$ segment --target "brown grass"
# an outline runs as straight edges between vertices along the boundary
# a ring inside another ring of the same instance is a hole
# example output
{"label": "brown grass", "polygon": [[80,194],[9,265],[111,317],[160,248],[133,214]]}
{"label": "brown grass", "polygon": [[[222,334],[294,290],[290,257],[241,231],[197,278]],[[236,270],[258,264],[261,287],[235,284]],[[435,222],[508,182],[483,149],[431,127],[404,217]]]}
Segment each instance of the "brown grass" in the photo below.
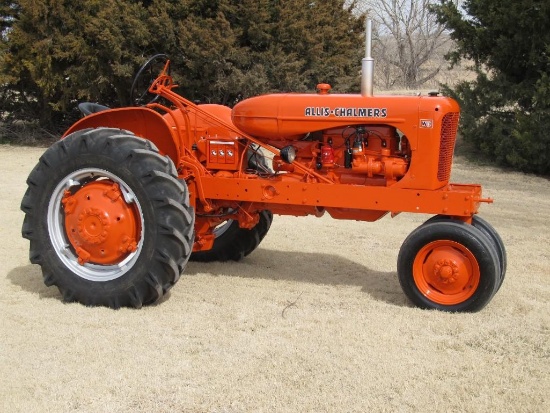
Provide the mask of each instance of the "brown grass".
{"label": "brown grass", "polygon": [[427,217],[405,214],[371,223],[311,218],[276,217],[271,230],[259,249],[241,263],[217,264],[190,264],[169,298],[159,305],[137,310],[124,309],[117,311],[62,303],[56,289],[43,286],[39,267],[28,263],[28,242],[19,236],[23,215],[19,210],[27,175],[44,149],[0,146],[2,190],[0,224],[2,275],[0,285],[0,412],[340,412],[550,412],[550,184],[546,179],[484,167],[469,166],[464,160],[456,161],[453,176],[455,182],[479,182],[496,203],[482,207],[481,214],[498,229],[508,248],[509,267],[505,283],[493,301],[479,314],[451,314],[415,309],[407,302],[396,279],[396,256],[402,240]]}

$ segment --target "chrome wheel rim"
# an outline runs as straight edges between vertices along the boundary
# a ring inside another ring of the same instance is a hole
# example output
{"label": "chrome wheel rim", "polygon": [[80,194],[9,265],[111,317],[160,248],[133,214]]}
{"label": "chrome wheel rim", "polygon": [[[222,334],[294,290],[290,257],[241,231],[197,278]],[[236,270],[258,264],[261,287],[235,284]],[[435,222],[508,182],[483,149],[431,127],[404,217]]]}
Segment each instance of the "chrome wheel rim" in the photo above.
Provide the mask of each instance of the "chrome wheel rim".
{"label": "chrome wheel rim", "polygon": [[[73,172],[63,178],[52,192],[47,211],[47,224],[50,240],[57,256],[66,267],[77,276],[90,281],[99,282],[109,281],[119,278],[128,272],[136,263],[143,247],[144,231],[145,232],[142,208],[134,192],[125,182],[115,175],[105,170],[97,168],[85,168]],[[138,211],[141,228],[141,234],[136,250],[128,255],[119,263],[112,265],[102,265],[90,263],[80,264],[77,256],[70,243],[65,231],[64,214],[62,204],[62,200],[66,191],[81,187],[88,181],[109,180],[118,184],[127,204],[134,204]]]}

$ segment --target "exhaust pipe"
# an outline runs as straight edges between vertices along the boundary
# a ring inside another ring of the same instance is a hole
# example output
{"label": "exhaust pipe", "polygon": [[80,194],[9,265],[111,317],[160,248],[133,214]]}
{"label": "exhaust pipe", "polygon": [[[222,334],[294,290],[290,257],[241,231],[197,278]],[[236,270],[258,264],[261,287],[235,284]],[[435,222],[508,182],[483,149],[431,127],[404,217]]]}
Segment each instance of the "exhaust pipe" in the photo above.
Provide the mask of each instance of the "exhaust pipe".
{"label": "exhaust pipe", "polygon": [[374,68],[374,60],[371,55],[372,35],[372,20],[368,19],[366,23],[366,51],[365,56],[362,60],[361,90],[361,96],[373,96]]}

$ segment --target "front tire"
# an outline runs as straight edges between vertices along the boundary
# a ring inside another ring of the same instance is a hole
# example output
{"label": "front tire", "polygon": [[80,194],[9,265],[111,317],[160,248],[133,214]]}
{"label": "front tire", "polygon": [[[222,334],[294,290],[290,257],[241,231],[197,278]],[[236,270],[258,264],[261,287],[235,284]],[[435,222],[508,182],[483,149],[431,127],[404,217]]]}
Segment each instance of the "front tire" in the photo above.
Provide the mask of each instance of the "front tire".
{"label": "front tire", "polygon": [[28,187],[20,208],[26,213],[21,234],[30,241],[30,261],[41,266],[45,285],[56,285],[67,302],[76,301],[86,305],[99,305],[117,308],[122,306],[139,307],[158,301],[178,280],[191,254],[194,219],[185,184],[178,180],[174,165],[169,158],[161,156],[153,144],[128,132],[115,129],[101,128],[78,131],[51,146],[40,159],[27,180]]}
{"label": "front tire", "polygon": [[406,238],[399,252],[398,259],[398,278],[404,292],[413,303],[422,308],[456,312],[473,312],[481,310],[491,299],[500,285],[500,264],[496,249],[488,238],[480,229],[459,221],[445,220],[438,220],[421,225]]}
{"label": "front tire", "polygon": [[[504,280],[507,268],[507,255],[503,240],[502,239],[494,227],[478,215],[474,215],[472,218],[472,225],[480,230],[485,234],[494,247],[498,255],[500,272],[500,280],[498,288],[500,288]],[[436,215],[427,220],[425,224],[445,220],[449,221],[453,219],[445,215]],[[457,222],[455,219],[453,222]]]}

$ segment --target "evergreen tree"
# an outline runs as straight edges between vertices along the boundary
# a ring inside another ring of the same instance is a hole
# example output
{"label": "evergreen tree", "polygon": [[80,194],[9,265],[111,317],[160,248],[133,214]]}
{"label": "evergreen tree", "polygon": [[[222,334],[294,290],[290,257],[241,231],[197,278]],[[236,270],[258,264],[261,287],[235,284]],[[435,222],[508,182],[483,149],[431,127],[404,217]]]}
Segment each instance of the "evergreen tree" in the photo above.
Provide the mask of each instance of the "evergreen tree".
{"label": "evergreen tree", "polygon": [[451,36],[457,43],[457,48],[449,57],[453,63],[463,58],[472,60],[477,77],[476,81],[460,83],[453,92],[462,105],[462,133],[467,141],[472,143],[484,155],[502,165],[509,166],[525,171],[546,174],[550,173],[550,71],[550,12],[550,3],[546,0],[466,0],[463,5],[467,15],[460,12],[452,1],[445,0],[434,9],[439,19],[451,30]]}
{"label": "evergreen tree", "polygon": [[41,125],[49,126],[61,121],[78,100],[99,100],[110,105],[120,102],[128,103],[127,90],[141,50],[147,47],[149,37],[147,27],[144,23],[145,9],[137,2],[114,0],[91,1],[87,0],[74,0],[67,2],[60,0],[14,0],[19,8],[15,21],[4,39],[6,50],[0,59],[0,71],[9,82],[1,85],[11,92],[11,108],[19,111],[10,114],[19,118],[38,119]]}
{"label": "evergreen tree", "polygon": [[214,2],[209,2],[191,1],[195,6],[180,24],[178,55],[183,57],[184,94],[200,100],[231,104],[241,98],[272,91],[297,91],[314,90],[317,83],[324,82],[331,83],[336,90],[343,91],[357,90],[359,83],[358,77],[363,41],[363,19],[353,14],[353,6],[344,7],[344,0],[328,0],[321,2],[306,0],[241,0],[219,0]]}
{"label": "evergreen tree", "polygon": [[134,73],[147,58],[155,53],[164,52],[171,58],[173,72],[182,94],[191,99],[232,105],[241,98],[272,91],[313,90],[317,82],[331,82],[336,90],[347,91],[357,88],[362,44],[363,19],[353,14],[352,6],[344,7],[345,0],[327,0],[323,2],[308,0],[100,0],[13,0],[0,7],[2,34],[0,49],[0,107],[1,119],[38,119],[42,126],[59,125],[74,109],[79,101],[88,100],[114,106],[129,104],[129,90]]}
{"label": "evergreen tree", "polygon": [[3,1],[0,5],[0,32],[3,38],[6,33],[6,30],[10,28],[13,24],[13,20],[17,12],[17,4],[10,1]]}

